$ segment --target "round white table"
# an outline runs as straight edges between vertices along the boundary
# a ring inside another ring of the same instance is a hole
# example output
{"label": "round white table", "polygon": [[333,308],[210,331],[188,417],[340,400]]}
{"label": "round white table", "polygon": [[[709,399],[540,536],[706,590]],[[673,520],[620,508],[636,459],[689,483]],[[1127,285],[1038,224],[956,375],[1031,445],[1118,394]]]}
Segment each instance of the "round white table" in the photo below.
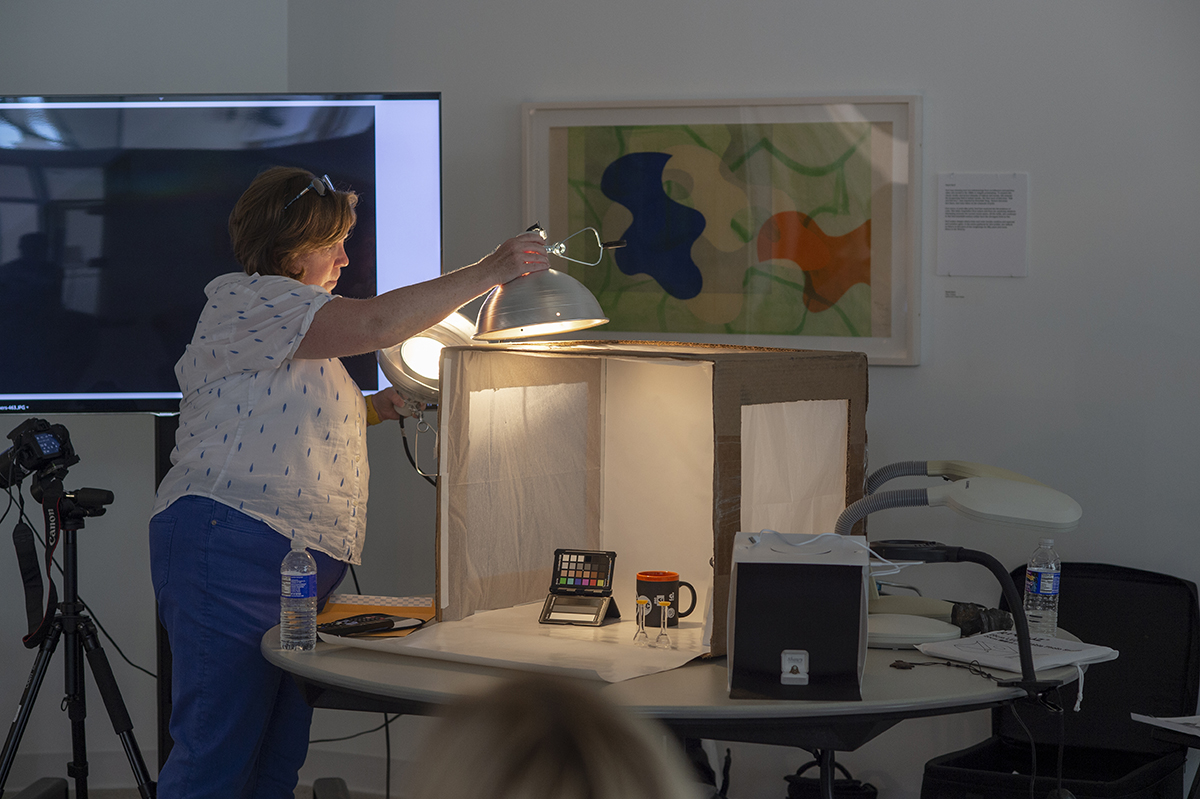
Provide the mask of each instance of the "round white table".
{"label": "round white table", "polygon": [[[970,711],[997,706],[1025,696],[1022,688],[998,686],[995,681],[967,669],[938,664],[901,669],[890,666],[897,660],[914,663],[935,661],[917,651],[868,649],[862,683],[862,701],[732,699],[728,696],[725,658],[695,660],[680,668],[615,683],[598,683],[601,695],[639,715],[657,719],[681,737],[794,746],[814,753],[822,765],[822,787],[832,796],[832,757],[834,751],[852,751],[904,719]],[[293,675],[313,707],[406,714],[429,714],[461,697],[483,691],[518,673],[514,670],[382,652],[321,642],[310,652],[279,650],[277,627],[264,636],[261,649],[267,659]],[[1077,675],[1073,666],[1038,673],[1039,679],[1071,682]],[[1017,677],[1006,672],[995,672],[998,678]]]}

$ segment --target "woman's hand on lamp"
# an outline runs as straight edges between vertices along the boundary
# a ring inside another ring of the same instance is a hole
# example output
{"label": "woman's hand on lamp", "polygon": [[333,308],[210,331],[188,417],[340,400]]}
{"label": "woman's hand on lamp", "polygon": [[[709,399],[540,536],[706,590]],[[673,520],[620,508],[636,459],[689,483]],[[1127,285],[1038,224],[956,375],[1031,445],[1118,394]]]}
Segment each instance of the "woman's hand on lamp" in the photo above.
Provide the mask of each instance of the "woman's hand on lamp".
{"label": "woman's hand on lamp", "polygon": [[492,253],[485,257],[482,261],[496,268],[497,284],[505,283],[527,273],[541,271],[549,268],[549,259],[542,234],[533,230],[511,238],[499,245]]}
{"label": "woman's hand on lamp", "polygon": [[411,417],[425,410],[426,404],[408,400],[393,387],[389,386],[369,396],[369,400],[373,405],[377,415],[381,421],[392,420],[398,420],[406,416]]}

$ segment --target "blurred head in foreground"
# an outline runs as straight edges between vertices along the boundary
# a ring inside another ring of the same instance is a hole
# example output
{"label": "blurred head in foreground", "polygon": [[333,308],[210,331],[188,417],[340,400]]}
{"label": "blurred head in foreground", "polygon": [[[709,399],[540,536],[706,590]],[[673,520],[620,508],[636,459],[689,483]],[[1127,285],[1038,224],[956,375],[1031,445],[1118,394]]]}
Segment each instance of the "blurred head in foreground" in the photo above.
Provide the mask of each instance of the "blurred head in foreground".
{"label": "blurred head in foreground", "polygon": [[423,746],[413,787],[413,799],[696,799],[700,794],[674,738],[661,726],[634,717],[600,698],[595,690],[583,684],[532,674],[504,684],[482,695],[460,701],[446,710]]}

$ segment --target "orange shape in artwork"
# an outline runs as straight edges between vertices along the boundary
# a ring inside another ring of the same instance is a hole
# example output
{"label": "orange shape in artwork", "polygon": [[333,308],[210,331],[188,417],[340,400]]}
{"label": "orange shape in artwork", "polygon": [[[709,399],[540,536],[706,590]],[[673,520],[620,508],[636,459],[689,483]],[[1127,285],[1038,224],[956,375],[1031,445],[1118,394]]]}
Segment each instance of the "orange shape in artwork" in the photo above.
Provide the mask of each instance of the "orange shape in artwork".
{"label": "orange shape in artwork", "polygon": [[826,310],[834,305],[850,287],[858,283],[870,285],[870,220],[844,236],[832,237],[823,232],[815,220],[800,212],[791,211],[775,214],[761,226],[757,240],[759,262],[776,259],[793,261],[806,275],[803,300],[810,311],[817,312]]}

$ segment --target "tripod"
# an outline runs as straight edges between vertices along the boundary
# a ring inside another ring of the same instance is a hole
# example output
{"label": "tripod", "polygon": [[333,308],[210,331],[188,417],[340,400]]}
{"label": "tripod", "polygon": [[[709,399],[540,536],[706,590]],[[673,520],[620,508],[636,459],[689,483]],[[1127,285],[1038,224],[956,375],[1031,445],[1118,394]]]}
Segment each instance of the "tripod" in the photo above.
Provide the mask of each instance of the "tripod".
{"label": "tripod", "polygon": [[[86,705],[83,660],[85,654],[115,732],[120,737],[143,799],[153,799],[155,789],[133,734],[131,721],[106,655],[98,640],[95,623],[86,614],[78,593],[77,531],[84,527],[83,516],[103,514],[101,505],[111,501],[112,493],[105,491],[108,500],[81,499],[63,492],[61,481],[54,479],[42,493],[43,508],[54,508],[61,516],[63,554],[64,596],[58,607],[48,634],[42,642],[20,701],[17,713],[0,754],[0,797],[51,659],[61,638],[65,640],[65,698],[63,704],[68,713],[72,730],[72,761],[68,763],[67,774],[74,779],[76,799],[86,799],[88,768],[85,734]],[[96,489],[84,489],[80,492],[94,492]]]}

